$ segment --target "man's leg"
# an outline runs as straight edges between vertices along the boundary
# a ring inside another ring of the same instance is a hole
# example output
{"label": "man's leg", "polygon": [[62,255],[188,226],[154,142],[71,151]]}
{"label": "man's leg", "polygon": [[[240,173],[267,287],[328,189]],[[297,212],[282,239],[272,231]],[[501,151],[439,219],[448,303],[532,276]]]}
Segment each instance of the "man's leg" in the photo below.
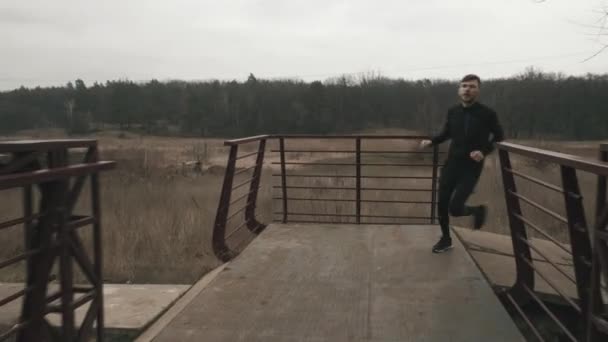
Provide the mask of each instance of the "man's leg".
{"label": "man's leg", "polygon": [[448,250],[451,246],[451,242],[449,222],[449,203],[458,181],[458,172],[457,168],[453,167],[454,163],[448,161],[442,170],[439,185],[438,203],[437,205],[439,222],[442,232],[442,236],[438,243],[433,248],[433,252],[438,253]]}
{"label": "man's leg", "polygon": [[449,207],[449,214],[456,217],[475,215],[475,228],[479,229],[485,220],[486,210],[485,206],[478,206],[472,207],[465,204],[473,191],[479,179],[483,166],[484,165],[475,165],[459,171],[461,172],[458,183],[455,188],[454,194]]}

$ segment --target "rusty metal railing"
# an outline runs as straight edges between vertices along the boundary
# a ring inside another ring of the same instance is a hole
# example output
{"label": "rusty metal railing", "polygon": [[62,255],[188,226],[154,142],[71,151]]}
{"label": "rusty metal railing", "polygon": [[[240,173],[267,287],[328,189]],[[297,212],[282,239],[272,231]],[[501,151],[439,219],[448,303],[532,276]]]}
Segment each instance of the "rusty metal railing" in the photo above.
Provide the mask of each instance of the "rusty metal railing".
{"label": "rusty metal railing", "polygon": [[[247,241],[248,236],[242,237],[244,228],[254,235],[259,233],[267,226],[258,220],[256,209],[266,146],[269,136],[263,135],[248,138],[226,141],[225,145],[230,149],[218,208],[215,221],[212,240],[214,253],[221,260],[226,261],[235,256],[239,248]],[[258,143],[257,151],[239,156],[239,146]],[[237,172],[237,162],[241,160],[247,160],[255,156],[254,165],[245,167]],[[233,193],[241,189],[249,190],[233,200]],[[237,222],[235,227],[228,231],[227,227],[230,221]],[[235,179],[238,183],[235,186]]]}
{"label": "rusty metal railing", "polygon": [[[436,208],[438,168],[441,166],[438,161],[439,149],[435,147],[428,151],[410,148],[390,149],[364,149],[363,144],[367,141],[417,142],[428,137],[422,136],[390,135],[362,135],[352,136],[348,135],[322,136],[300,135],[282,135],[273,137],[279,140],[279,149],[270,151],[280,154],[280,161],[271,163],[280,166],[280,173],[274,173],[272,177],[280,177],[282,183],[273,187],[281,190],[281,195],[272,198],[282,203],[281,211],[273,212],[281,218],[274,221],[298,223],[340,223],[373,224],[436,223]],[[425,205],[428,209],[428,215],[374,215],[370,209],[366,215],[364,206],[369,204],[416,205]],[[324,213],[312,211],[306,212],[290,209],[293,202],[305,202],[307,201],[333,203],[352,204],[350,213]],[[306,139],[316,139],[320,141],[341,140],[353,145],[350,149],[328,149],[286,148],[287,141],[298,143]],[[347,155],[352,160],[336,162],[319,161],[319,162],[295,161],[288,156],[301,153],[330,155],[334,154]],[[397,156],[412,155],[431,156],[430,161],[416,162],[370,162],[363,159],[367,156],[392,155]],[[342,168],[345,173],[331,174],[288,173],[286,168],[291,165],[298,167],[323,167],[327,166]],[[415,180],[428,182],[426,187],[406,187],[402,185],[393,187],[371,186],[362,183],[370,180],[381,180],[385,182],[400,180]],[[295,180],[307,178],[309,183],[319,179],[354,180],[354,184],[347,186],[340,185],[334,186],[324,184],[320,186],[288,184],[290,179]],[[343,197],[320,198],[309,192],[301,196],[294,196],[290,194],[296,191],[302,192],[308,190],[317,190],[341,193]],[[422,175],[394,175],[395,168],[421,168],[429,171]],[[426,199],[416,198],[404,198],[403,194],[427,193]],[[387,193],[396,193],[403,196],[390,200],[382,199]],[[331,217],[341,221],[310,220],[311,217]],[[371,168],[382,168],[384,172],[365,172]],[[375,197],[367,195],[373,192]]]}
{"label": "rusty metal railing", "polygon": [[[279,182],[271,188],[280,192],[272,197],[282,210],[273,212],[274,221],[287,223],[308,222],[315,223],[388,224],[381,219],[389,219],[398,224],[436,222],[437,184],[440,152],[436,147],[431,151],[401,148],[393,149],[367,149],[362,145],[369,140],[386,140],[407,141],[423,139],[423,136],[364,136],[265,135],[256,137],[227,141],[230,151],[222,193],[214,230],[214,252],[223,260],[229,260],[239,252],[228,240],[233,238],[238,230],[246,227],[255,234],[267,227],[258,220],[255,212],[266,144],[269,140],[277,146],[270,152],[278,154],[277,160],[270,163],[275,169],[271,177]],[[606,178],[608,174],[608,146],[602,146],[600,161],[504,142],[498,144],[498,155],[500,162],[516,266],[516,282],[505,294],[506,299],[530,326],[531,330],[541,342],[544,338],[533,319],[526,314],[531,304],[539,307],[563,334],[566,339],[573,341],[601,341],[608,336],[608,314],[606,310],[605,285],[608,275],[608,207],[606,203]],[[559,317],[536,292],[534,280],[538,277],[544,280],[576,315],[575,329],[561,321]],[[557,185],[514,168],[511,159],[512,154],[539,162],[552,163],[559,167],[561,184]],[[597,175],[596,212],[597,220],[593,229],[587,224],[581,191],[577,175],[578,170]],[[517,191],[516,178],[560,195],[563,201],[563,214],[545,207],[537,201]],[[365,205],[370,203],[385,204],[423,204],[428,210],[428,215],[405,216],[365,214]],[[564,244],[522,212],[522,204],[530,209],[535,210],[565,226],[570,244]],[[573,275],[551,260],[541,246],[527,236],[529,229],[573,258]],[[340,203],[352,210],[346,213],[303,212],[301,202]],[[571,296],[534,263],[538,258],[552,267],[576,288],[576,296]],[[407,179],[430,181],[428,187],[369,186],[363,183],[370,178],[385,181]],[[431,160],[418,163],[408,162],[369,162],[364,156],[414,154]],[[350,180],[352,184],[293,184],[290,180],[312,179],[317,180],[326,178]],[[346,148],[326,148],[329,144],[322,144],[322,148],[311,148],[305,139],[346,141]],[[385,199],[388,193],[413,194],[426,194],[424,199]],[[422,174],[404,175],[388,174],[385,170],[396,167],[409,172],[418,168],[426,168]],[[258,142],[257,151],[238,157],[238,146]],[[256,160],[255,165],[237,171],[235,165],[238,160],[254,156]],[[233,189],[249,185],[249,192],[230,202]],[[253,175],[235,187],[234,177],[254,169]],[[240,217],[240,225],[234,230],[226,232],[227,221]],[[308,168],[323,167],[339,172],[334,174],[319,172],[310,173]],[[297,154],[324,155],[328,157],[302,161]],[[333,191],[347,192],[349,196],[326,197],[319,194]],[[367,167],[383,167],[383,173],[365,173]],[[243,208],[235,210],[231,209],[237,202],[246,198],[247,202]],[[366,191],[376,192],[378,198],[365,197]],[[306,195],[295,195],[295,191],[312,191]],[[317,220],[298,219],[303,216],[311,216]],[[295,142],[294,148],[287,145]],[[415,220],[408,222],[395,220]],[[352,159],[344,161],[345,156]]]}
{"label": "rusty metal railing", "polygon": [[[22,224],[24,246],[21,253],[1,262],[0,269],[15,265],[21,262],[25,263],[26,282],[24,288],[0,300],[0,309],[22,298],[21,312],[15,324],[6,331],[0,332],[0,342],[14,337],[18,342],[41,341],[87,341],[96,323],[97,341],[102,341],[104,324],[101,229],[98,173],[115,167],[113,162],[99,161],[97,143],[93,140],[55,140],[51,141],[28,141],[0,142],[0,153],[9,159],[5,162],[0,163],[0,192],[21,188],[22,216],[0,223],[0,233]],[[73,213],[79,197],[87,179],[91,182],[91,215],[77,215]],[[89,257],[77,231],[91,224],[93,228],[93,258]],[[74,262],[78,265],[89,284],[85,286],[74,286]],[[78,330],[75,326],[75,310],[87,303],[91,303]],[[47,314],[56,313],[62,317],[59,329],[53,328],[47,319]],[[58,290],[50,295],[49,283],[57,278],[59,282]],[[84,149],[81,160],[74,161],[74,151]],[[58,263],[59,277],[51,273]],[[39,198],[39,206],[34,205],[35,198]]]}
{"label": "rusty metal railing", "polygon": [[[605,341],[608,336],[606,320],[605,298],[602,297],[602,284],[601,277],[607,277],[606,266],[607,255],[606,244],[608,237],[605,233],[606,229],[608,212],[605,201],[606,185],[605,180],[608,173],[608,164],[561,153],[554,152],[508,143],[499,143],[498,147],[517,273],[516,284],[504,295],[522,317],[539,340],[545,339],[522,307],[531,303],[538,306],[564,335],[566,339],[573,341]],[[543,301],[535,291],[535,280],[537,276],[544,280],[571,308],[577,317],[578,329],[569,328]],[[512,154],[557,165],[560,171],[561,185],[556,185],[514,169],[511,159]],[[583,203],[583,195],[579,186],[577,170],[598,175],[597,206],[598,219],[594,231],[588,226]],[[520,179],[563,196],[565,214],[561,214],[518,192],[515,179]],[[566,247],[539,225],[523,214],[522,203],[528,208],[536,210],[566,227],[571,248]],[[528,238],[528,228],[571,256],[574,268],[574,275],[570,274],[548,257],[545,251]],[[576,298],[567,295],[565,290],[549,277],[532,259],[532,252],[562,275],[565,279],[576,287]],[[591,247],[591,236],[595,236],[595,251]],[[606,160],[605,148],[602,157]]]}
{"label": "rusty metal railing", "polygon": [[[280,184],[271,187],[281,193],[271,199],[280,202],[281,210],[272,213],[278,217],[274,221],[288,223],[340,223],[327,218],[341,219],[343,223],[376,224],[436,223],[437,184],[440,152],[437,146],[427,151],[422,151],[416,148],[364,149],[364,143],[371,140],[378,141],[415,142],[428,137],[422,136],[392,135],[335,135],[329,136],[307,135],[263,135],[248,138],[226,141],[225,145],[230,147],[226,170],[213,232],[214,253],[222,260],[229,260],[238,253],[237,249],[247,238],[241,238],[241,242],[234,242],[245,227],[254,234],[261,232],[266,226],[256,217],[256,206],[267,141],[275,142],[279,146],[269,152],[278,154],[278,161],[269,163],[279,169],[272,173],[272,178],[280,180]],[[382,215],[365,212],[365,206],[370,204],[395,205],[424,205],[427,209],[428,215]],[[340,203],[349,205],[350,213],[329,213],[289,209],[303,202]],[[386,187],[370,186],[363,183],[370,180],[416,180],[429,182],[426,187]],[[313,149],[301,146],[308,139],[335,141],[345,141],[353,146],[346,149]],[[370,162],[365,160],[365,156],[374,156],[389,155],[393,156],[416,155],[429,158],[422,162]],[[327,167],[346,167],[350,172],[346,174],[296,173],[287,169],[294,167]],[[320,161],[302,161],[291,156],[303,153],[311,155],[326,155],[337,154],[350,156],[352,160],[336,162]],[[326,178],[355,181],[351,186],[308,185],[290,183],[289,180],[309,179],[309,182]],[[423,175],[392,175],[386,172],[382,174],[366,172],[366,168],[378,168],[387,169],[419,168],[429,170]],[[316,196],[310,193],[298,196],[292,194],[307,191],[322,191],[349,192],[348,196],[340,198]],[[239,160],[256,157],[254,165],[237,170],[236,164]],[[239,147],[244,145],[258,143],[257,151],[239,155]],[[387,193],[404,195],[411,194],[419,194],[418,198],[384,199]],[[235,191],[248,186],[249,191],[233,199]],[[240,224],[228,231],[227,227],[232,219]],[[234,185],[236,176],[250,176],[245,179]],[[288,142],[296,142],[297,148],[290,148],[286,146]],[[247,199],[244,205],[237,206],[241,201]],[[375,197],[365,195],[373,192]]]}

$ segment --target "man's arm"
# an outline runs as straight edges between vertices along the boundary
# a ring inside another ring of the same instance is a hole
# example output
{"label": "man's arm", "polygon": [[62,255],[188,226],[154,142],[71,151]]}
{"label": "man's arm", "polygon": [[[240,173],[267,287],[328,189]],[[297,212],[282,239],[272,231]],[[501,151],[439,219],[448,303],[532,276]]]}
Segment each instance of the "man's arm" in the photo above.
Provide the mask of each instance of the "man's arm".
{"label": "man's arm", "polygon": [[449,126],[449,110],[445,121],[445,122],[439,134],[431,138],[431,141],[430,139],[432,145],[437,145],[442,143],[447,140],[451,137]]}
{"label": "man's arm", "polygon": [[490,120],[490,132],[492,135],[492,137],[488,139],[487,143],[483,147],[481,152],[486,156],[491,153],[494,149],[494,144],[504,140],[504,132],[502,127],[499,121],[496,113],[492,110]]}

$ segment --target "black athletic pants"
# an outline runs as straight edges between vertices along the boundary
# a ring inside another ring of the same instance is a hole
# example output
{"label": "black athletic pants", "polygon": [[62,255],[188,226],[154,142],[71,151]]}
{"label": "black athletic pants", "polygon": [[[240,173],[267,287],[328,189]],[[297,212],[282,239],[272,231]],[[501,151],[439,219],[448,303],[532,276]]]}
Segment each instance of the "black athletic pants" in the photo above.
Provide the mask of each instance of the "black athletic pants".
{"label": "black athletic pants", "polygon": [[466,206],[465,203],[470,195],[473,191],[477,183],[483,168],[483,161],[477,162],[471,159],[464,159],[448,158],[445,165],[442,170],[439,184],[438,207],[438,215],[443,237],[450,237],[449,220],[449,215],[456,216],[468,216],[473,214],[475,208]]}

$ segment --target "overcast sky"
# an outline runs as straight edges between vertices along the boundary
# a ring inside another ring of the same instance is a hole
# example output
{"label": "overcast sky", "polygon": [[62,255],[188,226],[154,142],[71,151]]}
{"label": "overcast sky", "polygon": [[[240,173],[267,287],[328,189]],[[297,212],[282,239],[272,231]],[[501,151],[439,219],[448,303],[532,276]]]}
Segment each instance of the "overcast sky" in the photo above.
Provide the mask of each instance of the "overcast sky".
{"label": "overcast sky", "polygon": [[562,71],[568,74],[608,73],[608,51],[586,62],[581,62],[602,47],[596,36],[598,30],[588,26],[598,25],[599,12],[608,0],[549,0],[539,3],[534,0],[417,0],[374,1],[352,0],[203,0],[97,0],[1,0],[0,5],[0,90],[22,86],[59,85],[81,77],[87,83],[123,78],[139,81],[153,79],[166,80],[245,79],[250,72],[260,78],[297,77],[307,80],[324,79],[342,74],[374,71],[390,77],[417,78],[456,78],[471,72],[478,73],[483,79],[517,74],[532,64],[544,71]]}

